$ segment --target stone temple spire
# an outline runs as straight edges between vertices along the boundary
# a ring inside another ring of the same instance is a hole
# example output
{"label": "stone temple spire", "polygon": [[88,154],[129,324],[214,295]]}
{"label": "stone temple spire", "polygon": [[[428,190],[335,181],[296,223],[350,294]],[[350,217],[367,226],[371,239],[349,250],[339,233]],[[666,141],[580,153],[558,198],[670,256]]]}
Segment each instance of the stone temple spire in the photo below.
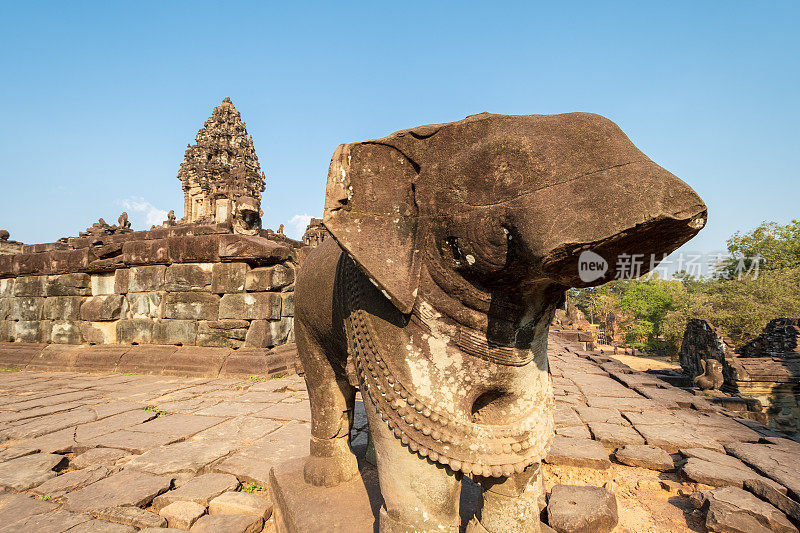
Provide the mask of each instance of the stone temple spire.
{"label": "stone temple spire", "polygon": [[245,125],[229,97],[225,97],[221,104],[214,109],[211,116],[196,135],[196,143],[187,147],[184,160],[180,166],[178,178],[182,183],[185,198],[183,222],[223,222],[230,219],[237,204],[243,199],[249,199],[250,204],[260,205],[261,195],[265,188],[265,179],[254,150],[252,137],[248,136]]}

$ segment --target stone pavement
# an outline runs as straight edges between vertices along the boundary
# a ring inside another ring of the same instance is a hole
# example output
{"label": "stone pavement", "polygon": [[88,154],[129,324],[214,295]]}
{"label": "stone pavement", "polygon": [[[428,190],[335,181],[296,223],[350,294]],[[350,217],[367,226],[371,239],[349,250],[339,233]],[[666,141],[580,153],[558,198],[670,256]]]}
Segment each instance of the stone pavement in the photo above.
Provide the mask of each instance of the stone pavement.
{"label": "stone pavement", "polygon": [[[310,412],[302,377],[197,378],[128,374],[4,371],[0,375],[0,531],[92,532],[124,532],[156,527],[222,532],[273,531],[268,483],[270,469],[275,464],[308,454]],[[551,336],[550,357],[556,401],[556,437],[545,467],[547,490],[556,485],[603,486],[615,494],[619,507],[619,531],[706,531],[738,522],[758,524],[766,530],[794,531],[800,515],[800,444],[752,421],[737,418],[706,398],[678,389],[605,356],[583,352],[575,345]],[[353,438],[359,444],[366,443],[366,421],[359,403]],[[718,487],[734,487],[723,494]]]}

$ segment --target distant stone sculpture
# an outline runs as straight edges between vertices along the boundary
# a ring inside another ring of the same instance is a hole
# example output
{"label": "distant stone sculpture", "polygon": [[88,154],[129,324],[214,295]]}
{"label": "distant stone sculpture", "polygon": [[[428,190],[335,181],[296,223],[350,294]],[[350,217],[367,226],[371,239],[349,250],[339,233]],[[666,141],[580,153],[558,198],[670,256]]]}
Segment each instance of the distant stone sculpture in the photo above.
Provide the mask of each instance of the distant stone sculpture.
{"label": "distant stone sculpture", "polygon": [[702,359],[700,362],[704,373],[694,378],[694,383],[699,389],[704,390],[719,389],[724,384],[723,367],[721,362],[715,359]]}
{"label": "distant stone sculpture", "polygon": [[259,205],[265,186],[265,177],[261,169],[254,149],[252,137],[248,136],[245,125],[230,98],[226,97],[213,111],[211,116],[196,135],[196,143],[187,147],[184,160],[180,166],[178,177],[184,190],[184,215],[182,222],[192,223],[199,222],[228,222],[233,214],[237,198],[245,197],[253,199]]}
{"label": "distant stone sculpture", "polygon": [[243,197],[238,200],[235,205],[233,227],[234,233],[249,235],[258,235],[262,226],[260,208],[257,200],[249,197]]}
{"label": "distant stone sculpture", "polygon": [[102,217],[95,223],[84,231],[79,233],[79,237],[91,237],[95,238],[110,235],[132,232],[131,224],[128,220],[128,216],[126,212],[123,212],[118,218],[119,225],[108,225]]}
{"label": "distant stone sculpture", "polygon": [[284,225],[282,224],[280,224],[278,229],[276,233],[279,235],[284,235]]}
{"label": "distant stone sculpture", "polygon": [[[642,154],[614,123],[597,115],[575,113],[551,116],[510,116],[481,114],[453,123],[412,128],[377,140],[341,145],[334,153],[328,175],[324,222],[333,237],[311,251],[298,275],[295,290],[295,333],[312,407],[311,452],[303,473],[308,484],[333,486],[357,475],[357,463],[348,445],[356,387],[361,390],[375,448],[384,507],[380,510],[380,531],[458,531],[460,479],[469,474],[484,487],[479,520],[469,523],[468,532],[539,532],[539,501],[543,491],[540,465],[553,436],[553,399],[546,352],[548,326],[568,287],[584,287],[609,282],[630,254],[671,253],[705,225],[706,206],[691,188]],[[608,261],[608,272],[588,283],[580,280],[579,255],[589,249]]]}
{"label": "distant stone sculpture", "polygon": [[131,228],[131,224],[128,218],[127,212],[123,212],[118,219],[118,229],[123,229],[123,230]]}
{"label": "distant stone sculpture", "polygon": [[305,245],[315,247],[322,243],[328,235],[328,231],[324,227],[322,219],[315,218],[311,218],[309,223],[301,239]]}
{"label": "distant stone sculpture", "polygon": [[8,241],[10,238],[10,233],[6,230],[0,230],[0,241]]}
{"label": "distant stone sculpture", "polygon": [[170,210],[168,214],[167,219],[164,223],[165,228],[166,227],[175,226],[177,222],[176,221],[176,217],[174,211],[175,210]]}

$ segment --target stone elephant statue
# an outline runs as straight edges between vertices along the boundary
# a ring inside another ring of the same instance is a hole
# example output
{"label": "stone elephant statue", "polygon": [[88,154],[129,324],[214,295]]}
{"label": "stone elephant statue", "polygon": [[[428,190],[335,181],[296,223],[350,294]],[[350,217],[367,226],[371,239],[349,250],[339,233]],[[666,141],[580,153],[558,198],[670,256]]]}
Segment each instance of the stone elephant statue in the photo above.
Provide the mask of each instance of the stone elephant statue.
{"label": "stone elephant statue", "polygon": [[712,358],[700,359],[701,366],[703,373],[693,379],[695,386],[702,390],[708,390],[719,389],[724,383],[723,364],[719,361]]}
{"label": "stone elephant statue", "polygon": [[310,455],[303,470],[306,483],[331,486],[357,475],[357,464],[348,442],[357,387],[362,394],[376,453],[383,504],[379,520],[380,532],[458,531],[460,482],[465,474],[482,484],[483,501],[479,516],[467,530],[496,532],[539,531],[540,465],[553,436],[553,398],[546,351],[548,328],[556,308],[563,305],[566,288],[597,285],[610,280],[634,253],[645,259],[640,275],[650,269],[650,254],[670,253],[697,233],[706,223],[706,206],[689,186],[644,156],[614,123],[595,114],[509,116],[484,113],[453,123],[415,127],[375,140],[340,145],[330,164],[323,221],[331,236],[309,254],[298,275],[295,291],[295,333],[312,407]]}

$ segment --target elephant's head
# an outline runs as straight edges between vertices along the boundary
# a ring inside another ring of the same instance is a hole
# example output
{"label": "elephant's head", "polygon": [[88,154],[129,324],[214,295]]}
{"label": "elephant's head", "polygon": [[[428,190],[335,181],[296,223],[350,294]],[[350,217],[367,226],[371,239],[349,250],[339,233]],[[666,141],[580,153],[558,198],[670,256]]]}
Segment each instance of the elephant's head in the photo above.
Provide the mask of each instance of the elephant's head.
{"label": "elephant's head", "polygon": [[[333,156],[328,177],[324,224],[337,241],[402,312],[411,313],[426,276],[436,279],[440,286],[475,311],[481,304],[468,301],[483,293],[498,301],[535,300],[545,294],[548,302],[558,301],[566,288],[597,285],[612,279],[625,254],[643,254],[642,274],[651,268],[650,255],[671,252],[695,235],[705,225],[706,205],[688,185],[647,158],[612,121],[598,115],[585,113],[515,116],[483,113],[453,123],[423,126],[398,132],[381,139],[340,145]],[[592,251],[609,263],[605,274],[589,281],[580,278],[578,260],[583,251]]]}

